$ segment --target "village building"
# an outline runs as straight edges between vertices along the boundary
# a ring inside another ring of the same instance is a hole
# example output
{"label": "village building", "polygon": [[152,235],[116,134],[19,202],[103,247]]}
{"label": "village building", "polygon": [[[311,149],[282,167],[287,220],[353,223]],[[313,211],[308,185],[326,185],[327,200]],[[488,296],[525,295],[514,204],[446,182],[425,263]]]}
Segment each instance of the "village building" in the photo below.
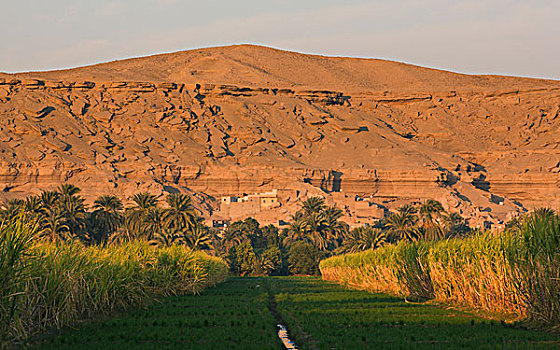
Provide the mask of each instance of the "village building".
{"label": "village building", "polygon": [[269,192],[257,193],[240,197],[232,196],[225,196],[220,199],[220,208],[219,212],[221,217],[228,217],[232,219],[238,218],[242,218],[258,214],[261,211],[279,206],[278,193],[276,189]]}

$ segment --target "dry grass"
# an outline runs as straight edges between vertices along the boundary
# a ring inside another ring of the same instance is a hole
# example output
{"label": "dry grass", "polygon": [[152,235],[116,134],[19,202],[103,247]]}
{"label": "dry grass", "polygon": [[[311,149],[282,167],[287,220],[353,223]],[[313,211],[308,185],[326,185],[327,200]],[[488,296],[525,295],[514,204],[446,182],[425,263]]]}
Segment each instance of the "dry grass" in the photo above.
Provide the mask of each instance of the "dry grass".
{"label": "dry grass", "polygon": [[3,224],[0,228],[0,263],[2,270],[0,289],[0,336],[3,343],[25,340],[29,335],[51,328],[69,325],[79,320],[109,314],[115,311],[146,303],[157,297],[188,293],[195,293],[210,285],[223,281],[227,275],[227,266],[222,260],[178,246],[156,249],[143,242],[131,242],[105,248],[94,246],[88,247],[76,242],[61,244],[34,242],[35,227],[26,224],[24,219],[20,218],[13,222]]}
{"label": "dry grass", "polygon": [[440,302],[507,314],[513,314],[520,318],[527,318],[536,324],[554,328],[560,326],[560,221],[557,215],[537,213],[526,218],[518,229],[498,234],[483,233],[467,238],[433,242],[402,243],[364,252],[333,257],[321,262],[320,267],[324,279],[330,280],[356,288],[370,291],[383,292],[418,299],[431,299]]}

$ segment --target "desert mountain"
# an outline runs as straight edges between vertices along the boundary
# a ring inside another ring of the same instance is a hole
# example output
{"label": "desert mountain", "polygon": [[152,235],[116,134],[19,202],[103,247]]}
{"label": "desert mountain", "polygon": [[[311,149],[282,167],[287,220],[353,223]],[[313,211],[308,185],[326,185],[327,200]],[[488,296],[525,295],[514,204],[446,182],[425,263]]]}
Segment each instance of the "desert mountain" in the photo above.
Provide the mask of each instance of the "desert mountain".
{"label": "desert mountain", "polygon": [[310,55],[251,45],[232,46],[193,50],[123,60],[72,69],[46,72],[31,72],[20,75],[40,79],[74,81],[124,81],[171,82],[191,84],[225,84],[250,87],[294,88],[351,92],[360,91],[425,92],[457,90],[478,91],[509,89],[528,89],[538,87],[558,87],[559,81],[551,81],[499,76],[483,76],[465,75],[390,61],[375,59],[344,58]]}
{"label": "desert mountain", "polygon": [[494,76],[465,75],[382,60],[315,56],[247,45],[187,51],[125,60],[66,70],[0,75],[0,184],[3,198],[19,197],[68,182],[81,186],[89,199],[104,192],[125,196],[144,189],[157,193],[183,191],[194,193],[201,210],[208,215],[217,208],[219,196],[278,190],[282,206],[261,214],[270,220],[287,219],[298,198],[319,194],[345,208],[351,218],[357,219],[351,209],[356,196],[390,209],[407,202],[434,198],[477,223],[498,223],[535,206],[560,207],[560,138],[560,81]]}

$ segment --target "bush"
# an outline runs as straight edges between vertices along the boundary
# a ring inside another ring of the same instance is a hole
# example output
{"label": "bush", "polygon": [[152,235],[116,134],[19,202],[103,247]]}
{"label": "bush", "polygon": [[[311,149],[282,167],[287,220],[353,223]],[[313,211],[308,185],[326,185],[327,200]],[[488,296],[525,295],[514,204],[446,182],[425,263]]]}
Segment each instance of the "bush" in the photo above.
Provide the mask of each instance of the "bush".
{"label": "bush", "polygon": [[252,246],[249,242],[245,242],[240,244],[233,248],[230,252],[230,267],[232,271],[236,274],[240,276],[245,276],[250,275],[254,273],[257,262],[255,253]]}
{"label": "bush", "polygon": [[282,265],[282,254],[279,248],[275,246],[270,246],[260,254],[260,268],[265,275],[275,275],[281,273]]}
{"label": "bush", "polygon": [[293,274],[316,275],[319,273],[319,262],[322,256],[318,249],[314,245],[302,241],[298,241],[291,245],[289,252],[289,256],[288,260],[290,272]]}

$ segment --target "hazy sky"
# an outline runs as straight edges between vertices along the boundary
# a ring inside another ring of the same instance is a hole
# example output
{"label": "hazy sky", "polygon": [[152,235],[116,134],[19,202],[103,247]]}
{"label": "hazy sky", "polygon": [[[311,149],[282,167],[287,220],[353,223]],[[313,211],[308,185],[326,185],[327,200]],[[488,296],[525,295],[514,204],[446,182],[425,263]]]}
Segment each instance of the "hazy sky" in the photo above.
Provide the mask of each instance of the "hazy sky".
{"label": "hazy sky", "polygon": [[9,72],[72,67],[130,57],[202,47],[242,43],[251,43],[304,52],[329,55],[383,58],[468,73],[491,73],[560,79],[560,0],[470,0],[464,1],[442,0],[229,0],[225,1],[209,0],[188,1],[166,0],[0,0],[0,32],[2,36],[0,47],[0,71]]}

